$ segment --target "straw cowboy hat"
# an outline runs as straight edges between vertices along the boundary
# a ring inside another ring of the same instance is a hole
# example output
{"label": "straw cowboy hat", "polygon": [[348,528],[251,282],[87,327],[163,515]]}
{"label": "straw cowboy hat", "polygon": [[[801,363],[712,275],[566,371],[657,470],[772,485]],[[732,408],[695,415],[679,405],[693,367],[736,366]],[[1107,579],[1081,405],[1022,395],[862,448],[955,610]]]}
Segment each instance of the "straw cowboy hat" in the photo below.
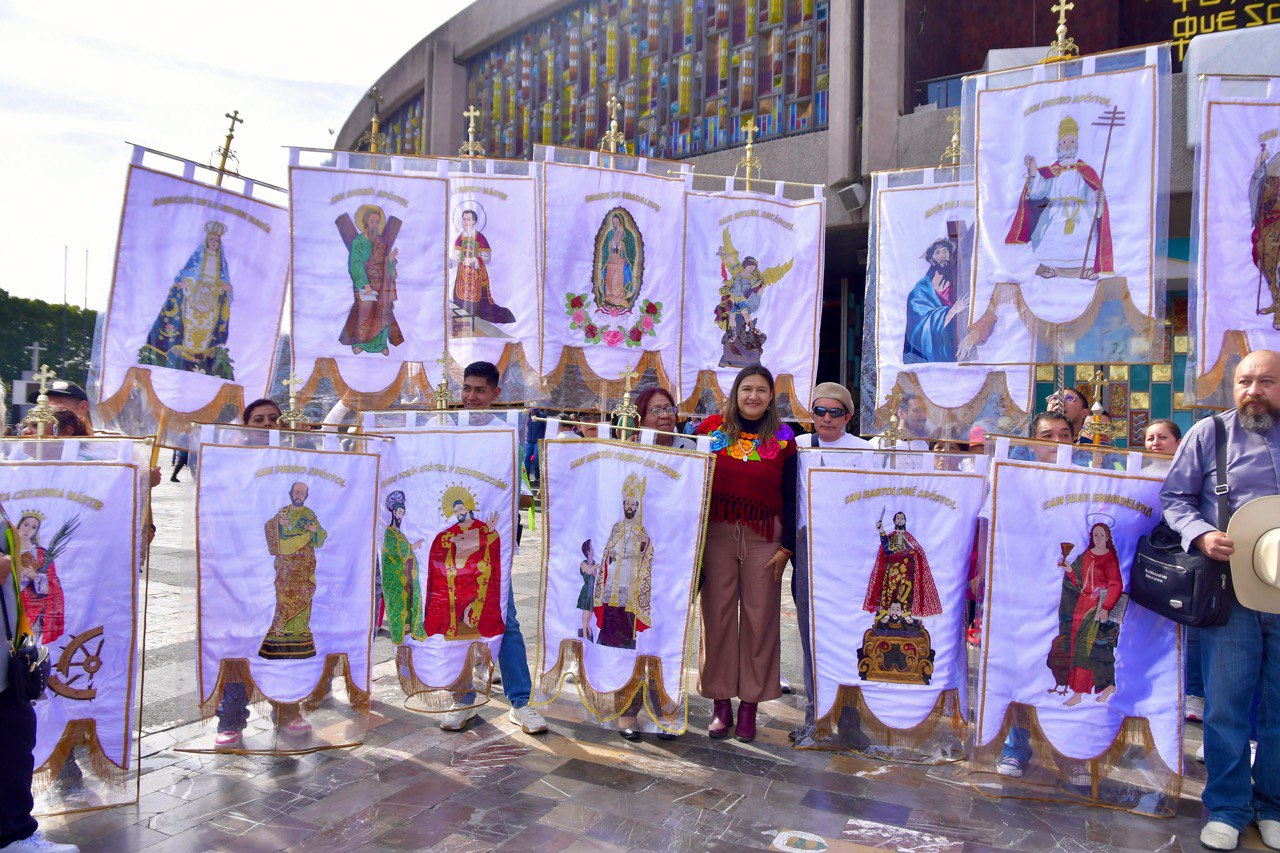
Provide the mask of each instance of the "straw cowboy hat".
{"label": "straw cowboy hat", "polygon": [[1280,495],[1255,498],[1243,505],[1232,516],[1226,533],[1235,546],[1230,560],[1233,584],[1237,600],[1244,606],[1261,612],[1280,613]]}

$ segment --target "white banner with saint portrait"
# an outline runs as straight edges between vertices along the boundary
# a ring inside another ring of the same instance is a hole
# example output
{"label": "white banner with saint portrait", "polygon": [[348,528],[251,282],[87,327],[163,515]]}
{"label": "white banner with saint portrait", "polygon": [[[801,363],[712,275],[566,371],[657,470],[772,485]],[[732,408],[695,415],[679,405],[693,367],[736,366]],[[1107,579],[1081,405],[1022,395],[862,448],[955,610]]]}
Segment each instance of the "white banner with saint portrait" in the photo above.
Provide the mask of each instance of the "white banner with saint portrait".
{"label": "white banner with saint portrait", "polygon": [[[993,772],[1000,758],[1017,757],[1024,763],[1024,784],[1058,783],[1069,797],[1148,812],[1166,811],[1174,803],[1182,769],[1182,659],[1178,626],[1130,601],[1130,572],[1138,539],[1159,523],[1162,476],[1141,473],[1141,453],[1129,453],[1131,471],[1008,460],[998,451],[992,470],[990,536],[985,571],[985,611],[979,668],[974,772]],[[1173,799],[1161,804],[1158,796],[1162,787]],[[1122,766],[1142,775],[1116,772]]]}
{"label": "white banner with saint portrait", "polygon": [[1192,232],[1196,250],[1195,273],[1191,288],[1193,357],[1188,359],[1187,398],[1208,406],[1232,406],[1231,384],[1235,366],[1243,356],[1256,349],[1280,349],[1280,77],[1207,77],[1201,79],[1202,103]]}
{"label": "white banner with saint portrait", "polygon": [[[226,406],[237,408],[267,392],[278,336],[288,270],[288,211],[283,207],[247,195],[256,185],[246,181],[244,193],[195,180],[196,165],[176,161],[186,167],[181,176],[142,166],[143,150],[135,148],[133,163],[129,168],[112,284],[97,365],[95,400],[100,424],[114,424],[123,417],[132,435],[153,432],[162,415],[188,423],[215,420]],[[125,409],[134,393],[136,411]]]}
{"label": "white banner with saint portrait", "polygon": [[557,389],[566,379],[567,369],[573,382],[579,373],[591,393],[599,393],[605,382],[617,382],[627,371],[655,369],[663,387],[678,387],[682,281],[681,250],[684,241],[683,180],[666,176],[668,162],[639,160],[655,173],[550,162],[543,165],[543,317],[541,374],[550,385],[551,401],[559,400]]}
{"label": "white banner with saint portrait", "polygon": [[372,427],[395,441],[383,456],[378,518],[383,623],[397,649],[397,674],[411,710],[446,711],[456,705],[482,704],[487,698],[504,631],[516,534],[519,487],[516,477],[517,444],[515,427],[483,412],[473,412],[474,424],[457,426]]}
{"label": "white banner with saint portrait", "polygon": [[[460,366],[483,360],[497,365],[503,376],[512,362],[534,378],[540,361],[539,346],[541,311],[539,201],[535,176],[536,164],[486,160],[470,160],[454,166],[469,170],[463,173],[454,172],[449,176],[448,303],[450,358]],[[517,166],[520,174],[508,173]]]}
{"label": "white banner with saint portrait", "polygon": [[[316,443],[314,448],[279,446],[281,432],[247,431],[245,435],[216,434],[206,426],[199,449],[200,469],[196,499],[198,606],[198,697],[204,716],[218,716],[218,746],[255,752],[301,752],[359,741],[359,719],[369,708],[376,518],[379,454],[340,449],[336,436],[286,435],[290,441]],[[254,740],[255,729],[247,729],[249,703],[270,702],[272,724],[265,739]],[[342,679],[346,695],[342,703],[329,695],[334,678]]]}
{"label": "white banner with saint portrait", "polygon": [[[448,166],[442,162],[436,173],[398,171],[384,172],[293,165],[290,170],[290,198],[292,222],[292,358],[298,375],[308,380],[303,396],[326,374],[344,398],[372,406],[395,400],[408,378],[408,365],[431,365],[430,377],[439,375],[434,365],[445,351],[445,281],[448,233]],[[417,391],[427,395],[429,384],[419,373]]]}
{"label": "white banner with saint portrait", "polygon": [[966,79],[966,109],[976,122],[975,169],[977,211],[969,322],[974,325],[992,307],[1006,302],[1016,306],[1024,324],[1066,361],[1153,361],[1153,339],[1164,309],[1163,255],[1166,238],[1170,58],[1168,44],[974,76]]}
{"label": "white banner with saint portrait", "polygon": [[685,209],[683,330],[681,348],[681,395],[693,406],[705,388],[720,402],[730,392],[735,374],[745,365],[765,364],[780,382],[779,392],[789,396],[794,414],[808,413],[816,366],[819,317],[824,267],[825,202],[822,197],[801,201],[741,192],[691,192],[685,195]]}
{"label": "white banner with saint portrait", "polygon": [[1034,343],[1014,304],[1006,300],[989,305],[971,321],[969,307],[969,271],[973,254],[974,216],[973,183],[957,179],[956,168],[880,172],[873,175],[866,315],[862,409],[862,432],[879,433],[895,412],[886,399],[900,391],[900,423],[912,437],[966,440],[972,427],[981,425],[986,432],[1010,434],[1023,431],[1032,406]]}
{"label": "white banner with saint portrait", "polygon": [[[930,718],[949,730],[967,717],[966,592],[977,520],[984,496],[984,472],[942,469],[885,470],[879,452],[823,453],[823,467],[811,463],[813,454],[807,452],[800,498],[806,509],[806,540],[810,578],[810,637],[815,673],[815,717],[820,732],[839,726],[841,742],[853,745],[869,744],[874,729],[894,730],[894,737],[926,737],[918,728]],[[962,740],[950,745],[962,754]]]}
{"label": "white banner with saint portrait", "polygon": [[542,496],[544,519],[542,605],[534,702],[545,705],[563,693],[565,672],[574,671],[575,700],[596,721],[651,728],[638,720],[643,711],[658,730],[679,734],[685,730],[687,713],[687,666],[690,660],[694,614],[692,606],[703,546],[713,460],[709,454],[615,440],[556,438],[545,440],[542,461]]}
{"label": "white banner with saint portrait", "polygon": [[[78,461],[74,449],[62,443],[66,459],[52,458],[0,462],[0,515],[14,530],[21,604],[36,639],[48,649],[51,669],[47,691],[35,704],[37,723],[34,757],[38,812],[52,813],[107,806],[132,800],[137,794],[129,784],[139,771],[134,750],[140,719],[139,671],[142,627],[139,566],[146,496],[140,467],[130,459],[130,442],[119,442],[119,460],[95,462]],[[23,456],[11,452],[20,442],[5,441],[6,457]]]}

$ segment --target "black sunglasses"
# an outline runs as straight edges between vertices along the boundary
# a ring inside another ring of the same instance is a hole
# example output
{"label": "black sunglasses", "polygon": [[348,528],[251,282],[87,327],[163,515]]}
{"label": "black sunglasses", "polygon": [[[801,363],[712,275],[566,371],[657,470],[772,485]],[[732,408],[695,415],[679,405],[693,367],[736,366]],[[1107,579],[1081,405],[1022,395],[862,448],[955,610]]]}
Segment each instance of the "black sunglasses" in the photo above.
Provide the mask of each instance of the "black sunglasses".
{"label": "black sunglasses", "polygon": [[842,407],[832,407],[816,406],[811,410],[816,417],[824,417],[829,416],[837,418],[845,416],[848,412]]}

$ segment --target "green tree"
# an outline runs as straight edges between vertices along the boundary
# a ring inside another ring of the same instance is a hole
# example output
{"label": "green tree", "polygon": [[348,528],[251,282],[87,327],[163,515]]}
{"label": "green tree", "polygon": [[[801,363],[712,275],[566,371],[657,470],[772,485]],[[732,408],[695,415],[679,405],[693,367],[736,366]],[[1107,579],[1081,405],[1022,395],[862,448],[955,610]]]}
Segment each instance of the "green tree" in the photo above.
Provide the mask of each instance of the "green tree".
{"label": "green tree", "polygon": [[[31,353],[25,348],[35,341],[42,345],[41,361],[46,364],[61,378],[69,379],[82,385],[86,384],[91,357],[92,343],[97,315],[95,311],[14,296],[0,288],[0,316],[3,320],[0,336],[0,376],[7,390],[13,381],[21,377],[22,372],[31,368]],[[64,361],[63,340],[64,317],[66,337]]]}

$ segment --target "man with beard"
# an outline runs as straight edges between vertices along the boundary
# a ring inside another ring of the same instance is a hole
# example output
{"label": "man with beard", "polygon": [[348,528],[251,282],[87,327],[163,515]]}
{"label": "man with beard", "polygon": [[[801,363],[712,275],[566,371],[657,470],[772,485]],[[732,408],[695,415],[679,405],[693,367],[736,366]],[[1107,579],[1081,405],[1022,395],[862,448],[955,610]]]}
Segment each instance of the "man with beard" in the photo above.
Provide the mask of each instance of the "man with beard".
{"label": "man with beard", "polygon": [[650,604],[653,543],[642,522],[641,505],[647,481],[633,472],[626,478],[622,490],[624,519],[614,524],[606,544],[601,571],[594,590],[594,611],[599,632],[596,642],[601,645],[635,650],[637,633],[646,630],[652,623]]}
{"label": "man with beard", "polygon": [[[1228,850],[1236,848],[1240,831],[1255,819],[1265,844],[1280,850],[1280,711],[1280,615],[1255,611],[1235,601],[1225,626],[1200,629],[1206,697],[1204,733],[1207,780],[1202,799],[1210,817],[1201,834],[1201,844],[1212,849]],[[1205,417],[1188,431],[1176,454],[1161,494],[1165,521],[1181,535],[1185,549],[1195,547],[1211,559],[1227,562],[1236,547],[1224,532],[1227,520],[1217,517],[1218,486],[1226,486],[1229,510],[1233,512],[1253,499],[1280,494],[1280,353],[1259,349],[1241,360],[1234,374],[1235,410],[1221,414],[1226,429],[1226,459],[1229,479],[1216,469],[1214,422]],[[1256,763],[1250,764],[1250,706],[1258,685],[1262,686]]]}
{"label": "man with beard", "polygon": [[916,539],[907,530],[907,519],[904,512],[898,511],[893,516],[893,531],[885,532],[882,521],[877,521],[876,528],[881,542],[862,609],[874,614],[876,623],[895,627],[912,624],[918,619],[941,614],[940,601],[927,558]]}
{"label": "man with beard", "polygon": [[305,505],[310,490],[306,483],[295,482],[289,492],[290,504],[282,508],[265,523],[264,530],[269,553],[274,556],[276,605],[272,622],[259,650],[259,656],[272,660],[294,660],[314,657],[316,652],[310,621],[316,586],[316,558],[315,549],[324,545],[328,534],[320,525],[316,514]]}
{"label": "man with beard", "polygon": [[955,246],[951,240],[943,238],[934,241],[923,256],[929,264],[929,269],[913,288],[907,301],[907,322],[903,358],[904,364],[942,362],[955,362],[957,358],[960,333],[965,327],[965,315],[969,306],[969,296],[958,294],[955,279]]}

